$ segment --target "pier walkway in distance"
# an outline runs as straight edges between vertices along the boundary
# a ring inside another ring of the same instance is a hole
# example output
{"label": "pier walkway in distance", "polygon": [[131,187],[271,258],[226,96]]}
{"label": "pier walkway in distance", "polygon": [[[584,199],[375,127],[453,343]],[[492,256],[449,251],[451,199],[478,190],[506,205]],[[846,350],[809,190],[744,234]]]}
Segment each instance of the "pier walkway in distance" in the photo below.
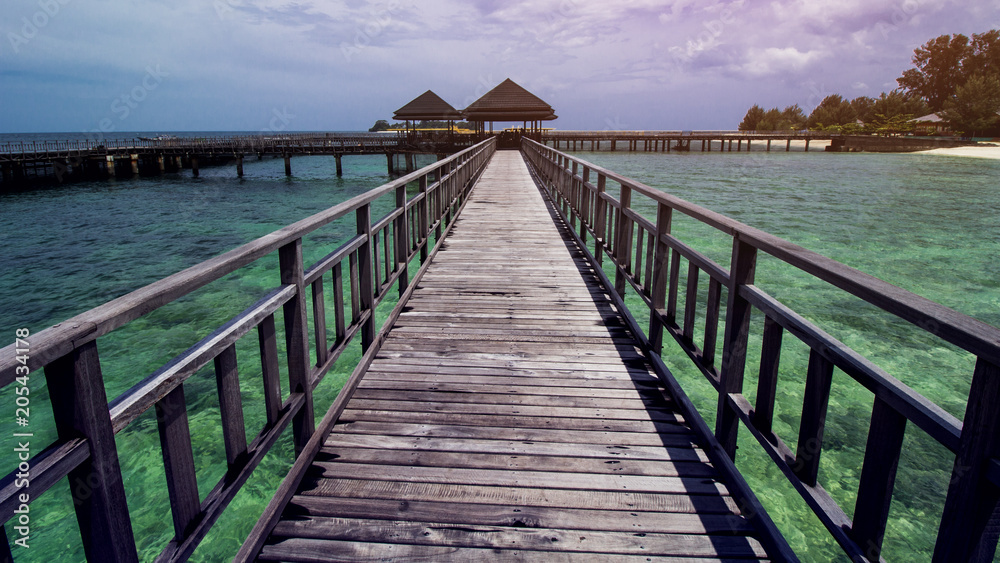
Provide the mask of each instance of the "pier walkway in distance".
{"label": "pier walkway in distance", "polygon": [[660,382],[600,280],[533,181],[519,151],[499,151],[488,165],[457,221],[317,455],[310,464],[256,557],[260,560],[304,561],[337,560],[647,560],[651,558],[770,559],[765,546],[784,543],[757,523],[707,452],[713,438],[698,432]]}

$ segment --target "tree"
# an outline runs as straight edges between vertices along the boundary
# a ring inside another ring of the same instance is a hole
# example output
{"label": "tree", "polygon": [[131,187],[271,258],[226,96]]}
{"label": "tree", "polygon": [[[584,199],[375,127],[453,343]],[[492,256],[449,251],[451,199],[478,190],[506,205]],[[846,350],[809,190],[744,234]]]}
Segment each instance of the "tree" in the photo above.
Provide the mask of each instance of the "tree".
{"label": "tree", "polygon": [[782,112],[782,118],[784,122],[788,124],[788,129],[795,130],[801,130],[806,128],[807,124],[808,118],[798,104],[787,106]]}
{"label": "tree", "polygon": [[738,129],[742,131],[750,131],[757,130],[760,123],[764,117],[765,111],[759,105],[754,104],[748,111],[741,123],[739,125]]}
{"label": "tree", "polygon": [[976,76],[1000,76],[1000,30],[991,30],[980,34],[974,34],[970,44],[971,52],[963,63],[963,71],[967,79]]}
{"label": "tree", "polygon": [[850,104],[855,113],[855,119],[864,122],[869,122],[874,115],[872,112],[875,101],[873,98],[865,96],[861,96],[851,100]]}
{"label": "tree", "polygon": [[1000,80],[994,77],[975,76],[963,85],[956,89],[955,95],[945,101],[941,117],[950,123],[952,127],[968,136],[975,136],[975,133],[982,132],[997,126],[1000,109]]}
{"label": "tree", "polygon": [[968,77],[962,65],[974,51],[967,37],[961,34],[953,35],[942,35],[926,43],[915,50],[912,60],[916,68],[906,70],[897,81],[901,87],[926,99],[932,112],[938,112],[944,107],[944,103],[955,91],[957,85],[965,83]]}
{"label": "tree", "polygon": [[388,130],[390,129],[390,125],[387,120],[377,120],[374,126],[369,129],[369,132],[376,132]]}
{"label": "tree", "polygon": [[821,102],[813,111],[809,116],[807,124],[810,129],[822,129],[839,128],[845,125],[854,123],[857,119],[857,115],[850,102],[846,101],[840,95],[834,94],[826,97]]}

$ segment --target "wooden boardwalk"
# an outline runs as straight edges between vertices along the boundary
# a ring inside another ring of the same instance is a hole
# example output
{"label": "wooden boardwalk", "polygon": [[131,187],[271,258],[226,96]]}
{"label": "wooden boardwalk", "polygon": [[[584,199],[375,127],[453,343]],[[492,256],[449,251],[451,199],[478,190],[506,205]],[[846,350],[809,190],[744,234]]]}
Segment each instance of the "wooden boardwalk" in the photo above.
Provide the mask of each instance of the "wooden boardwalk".
{"label": "wooden boardwalk", "polygon": [[455,226],[429,268],[259,554],[261,560],[309,561],[332,560],[648,560],[652,558],[758,559],[767,557],[754,528],[742,516],[694,433],[660,385],[598,279],[534,185],[519,152],[501,151],[494,156]]}

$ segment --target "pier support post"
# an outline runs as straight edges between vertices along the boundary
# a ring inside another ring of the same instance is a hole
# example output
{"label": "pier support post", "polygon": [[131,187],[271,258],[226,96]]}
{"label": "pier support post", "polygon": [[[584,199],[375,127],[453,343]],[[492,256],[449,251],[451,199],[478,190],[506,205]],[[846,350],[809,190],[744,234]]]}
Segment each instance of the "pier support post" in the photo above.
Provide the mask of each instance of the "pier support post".
{"label": "pier support post", "polygon": [[165,160],[166,158],[163,154],[156,156],[160,175],[161,174],[164,174],[166,169],[166,164]]}
{"label": "pier support post", "polygon": [[807,139],[805,141],[805,152],[809,152],[809,147],[810,141],[811,140]]}
{"label": "pier support post", "polygon": [[4,184],[8,184],[12,182],[13,176],[13,170],[11,164],[3,164],[2,167],[2,176]]}
{"label": "pier support post", "polygon": [[131,171],[133,176],[138,175],[139,173],[139,154],[131,154]]}
{"label": "pier support post", "polygon": [[405,153],[405,160],[406,172],[412,172],[414,169],[414,155],[411,153]]}
{"label": "pier support post", "polygon": [[790,147],[791,139],[787,139],[786,142],[786,152],[788,152],[790,151]]}
{"label": "pier support post", "polygon": [[766,151],[769,152],[770,152],[771,148],[771,139],[768,139],[767,142]]}
{"label": "pier support post", "polygon": [[728,144],[728,152],[732,152],[732,141],[733,140],[729,139]]}
{"label": "pier support post", "polygon": [[394,163],[394,155],[391,153],[386,153],[387,161],[387,170],[390,175],[395,174]]}
{"label": "pier support post", "polygon": [[198,157],[193,154],[190,158],[191,167],[193,175],[195,178],[199,177],[199,168]]}
{"label": "pier support post", "polygon": [[[738,141],[737,148],[737,152],[741,152],[742,146],[742,139],[739,139]],[[731,146],[731,141],[730,144]]]}
{"label": "pier support post", "polygon": [[181,171],[183,168],[183,157],[179,156],[175,157],[175,166],[177,171]]}
{"label": "pier support post", "polygon": [[290,176],[292,175],[290,159],[290,155],[287,153],[283,154],[285,171],[286,176]]}
{"label": "pier support post", "polygon": [[611,152],[615,152],[616,150],[616,139],[612,139],[611,142]]}
{"label": "pier support post", "polygon": [[238,178],[243,178],[244,174],[243,161],[243,155],[238,155],[236,161],[236,166],[237,174]]}
{"label": "pier support post", "polygon": [[335,154],[336,172],[337,177],[341,177],[343,175],[342,164],[342,154]]}

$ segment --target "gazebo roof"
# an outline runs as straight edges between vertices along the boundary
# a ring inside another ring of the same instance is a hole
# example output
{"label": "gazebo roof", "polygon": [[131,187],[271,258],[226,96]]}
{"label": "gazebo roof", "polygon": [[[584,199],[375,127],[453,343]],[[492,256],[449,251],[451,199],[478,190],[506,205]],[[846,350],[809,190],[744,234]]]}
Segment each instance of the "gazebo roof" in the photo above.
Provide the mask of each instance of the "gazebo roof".
{"label": "gazebo roof", "polygon": [[467,107],[463,112],[467,120],[476,122],[495,121],[519,121],[552,120],[557,118],[552,107],[542,100],[508,78],[500,84]]}
{"label": "gazebo roof", "polygon": [[462,113],[446,102],[432,91],[428,90],[407,104],[395,111],[393,119],[398,120],[457,120],[462,118]]}

